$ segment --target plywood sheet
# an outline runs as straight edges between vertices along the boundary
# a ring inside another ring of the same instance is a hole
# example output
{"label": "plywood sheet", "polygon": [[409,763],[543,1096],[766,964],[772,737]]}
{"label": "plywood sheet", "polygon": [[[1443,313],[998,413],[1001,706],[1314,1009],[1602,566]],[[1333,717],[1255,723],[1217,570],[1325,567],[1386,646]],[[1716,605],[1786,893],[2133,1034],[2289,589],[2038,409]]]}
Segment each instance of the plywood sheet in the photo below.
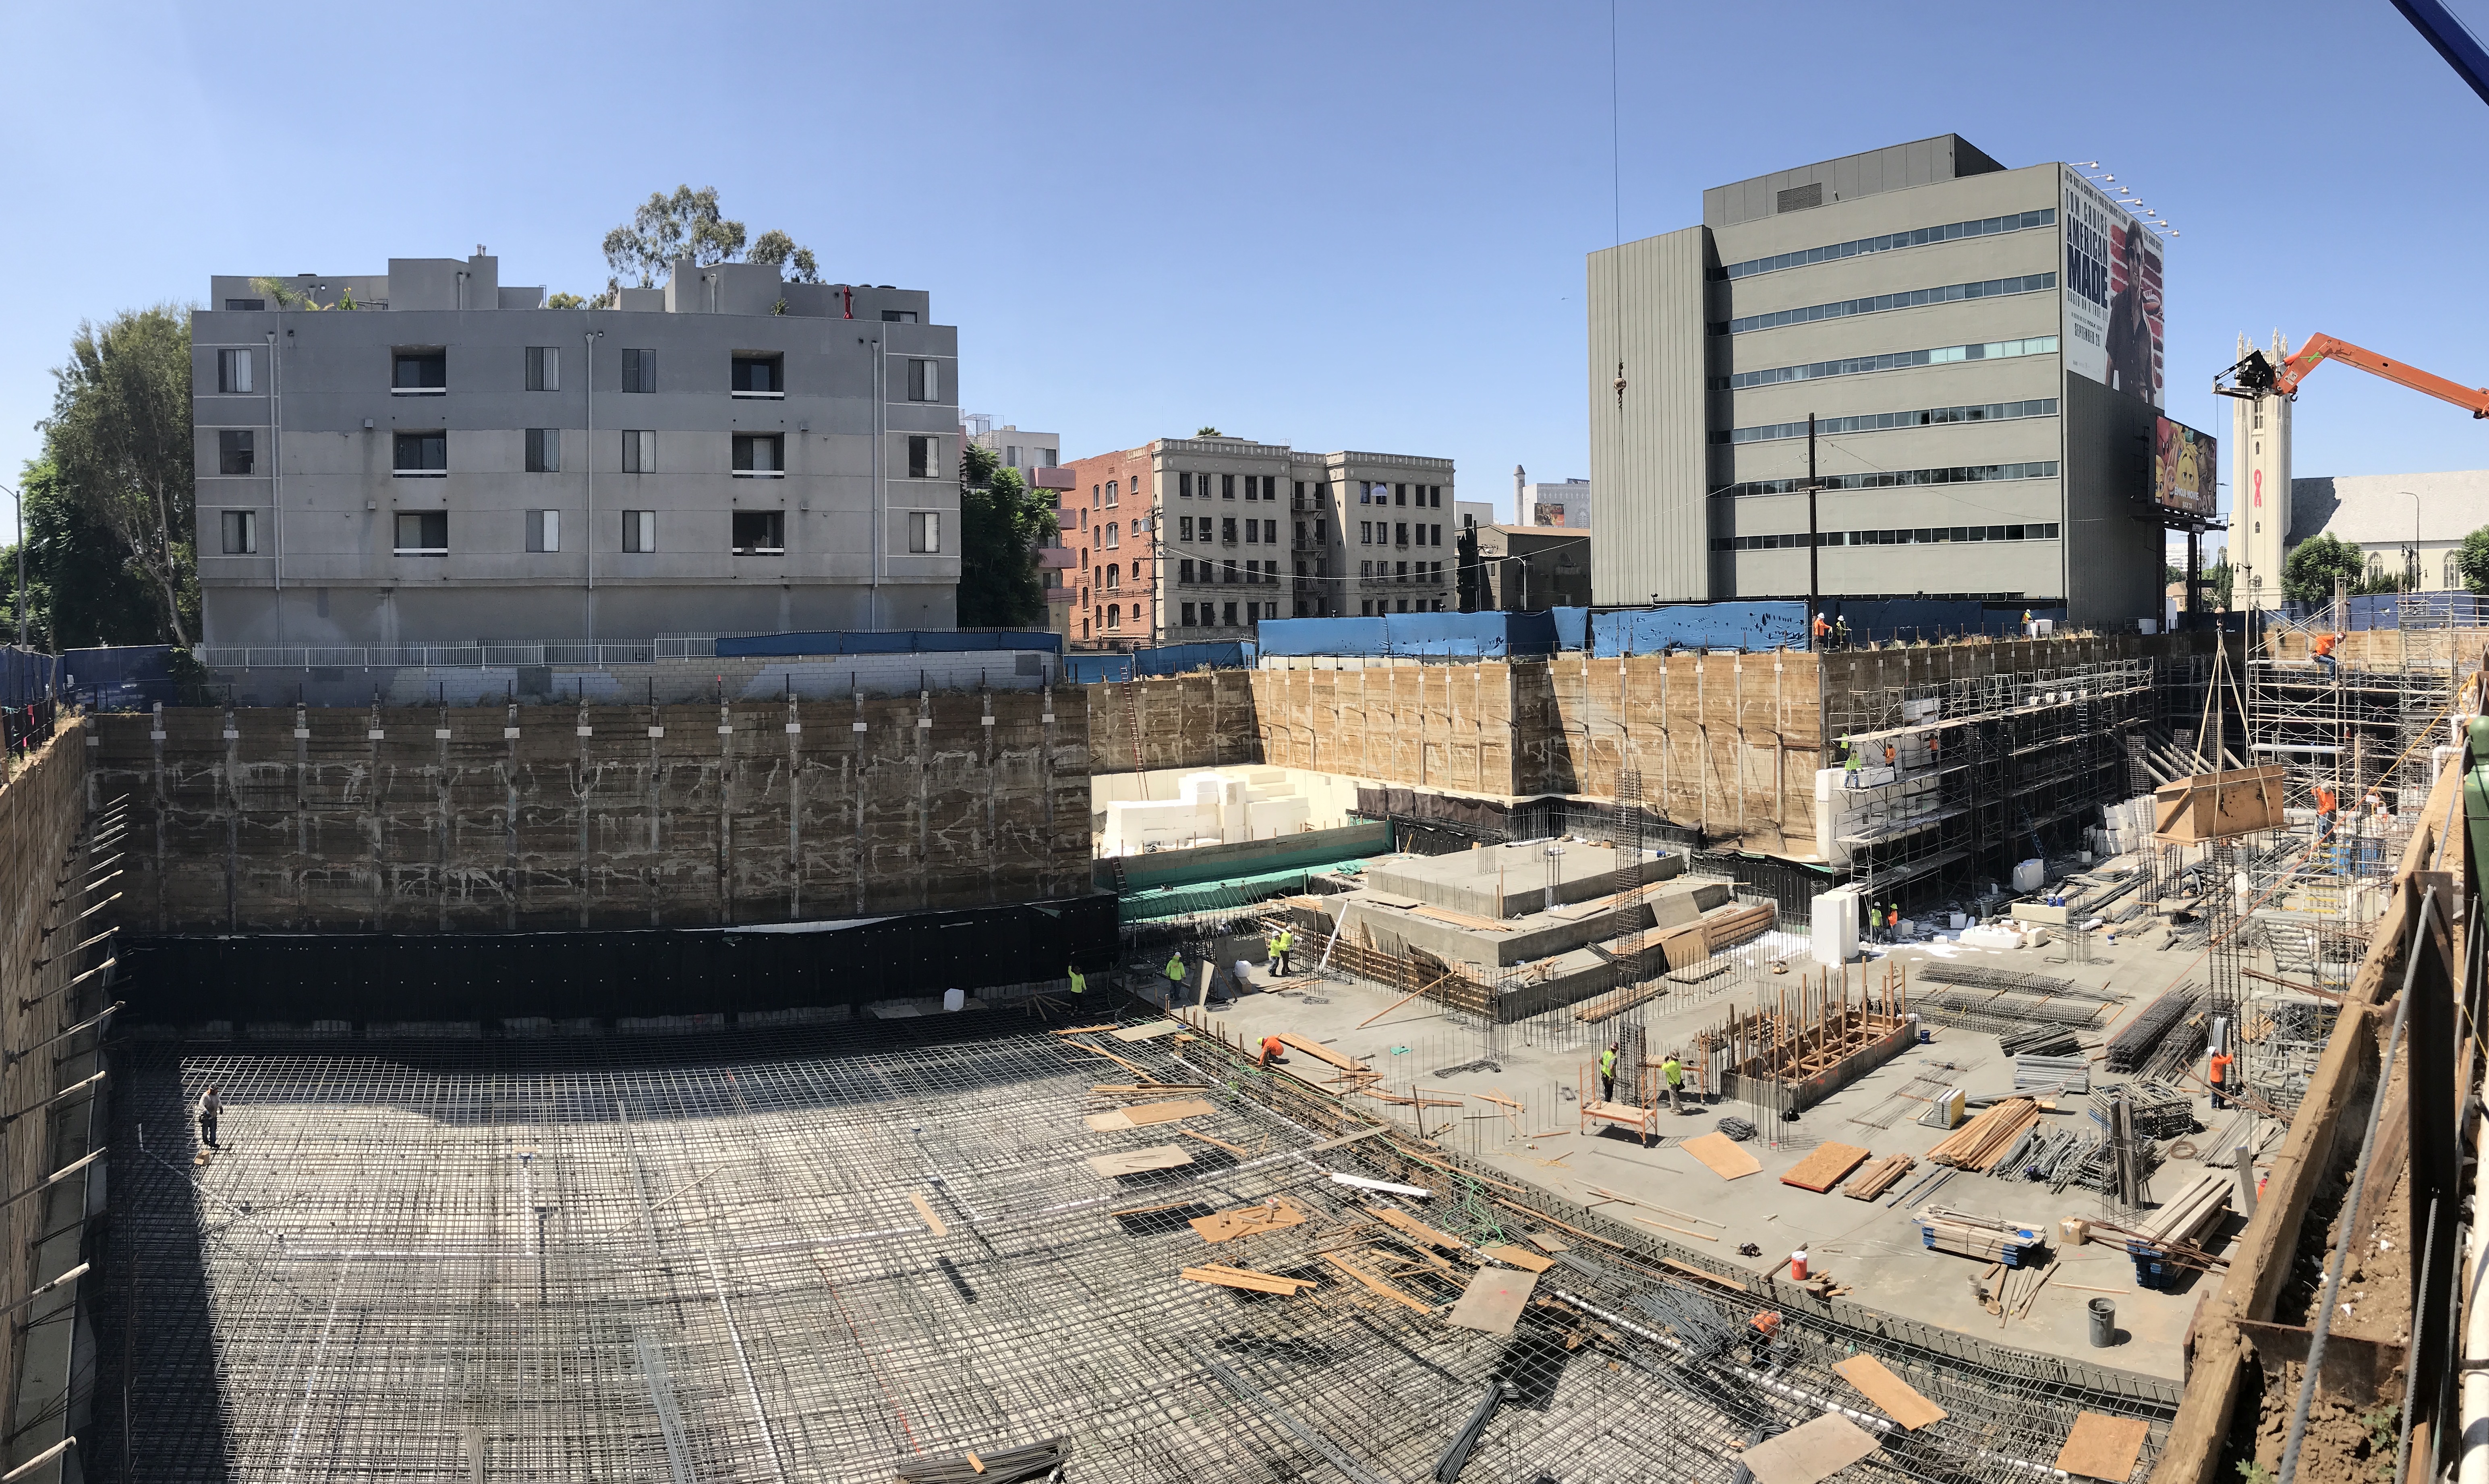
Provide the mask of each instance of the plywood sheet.
{"label": "plywood sheet", "polygon": [[1104,1178],[1114,1178],[1184,1166],[1191,1162],[1191,1156],[1180,1147],[1169,1145],[1144,1150],[1124,1152],[1091,1156],[1085,1161],[1095,1173]]}
{"label": "plywood sheet", "polygon": [[1515,1244],[1504,1244],[1483,1248],[1488,1255],[1531,1272],[1543,1272],[1553,1266],[1552,1259]]}
{"label": "plywood sheet", "polygon": [[1203,1099],[1187,1099],[1130,1106],[1121,1110],[1122,1115],[1136,1127],[1213,1115],[1216,1111],[1212,1104]]}
{"label": "plywood sheet", "polygon": [[1276,1037],[1282,1043],[1330,1065],[1348,1070],[1362,1070],[1362,1062],[1334,1051],[1315,1040],[1291,1033],[1279,1033]]}
{"label": "plywood sheet", "polygon": [[1294,1226],[1306,1220],[1305,1212],[1284,1196],[1268,1203],[1232,1209],[1190,1220],[1188,1224],[1210,1243],[1216,1244],[1241,1237]]}
{"label": "plywood sheet", "polygon": [[2148,1424],[2144,1419],[2112,1417],[2088,1412],[2080,1413],[2054,1465],[2066,1472],[2119,1483],[2131,1476],[2148,1435]]}
{"label": "plywood sheet", "polygon": [[1184,1028],[1180,1022],[1170,1019],[1161,1019],[1115,1030],[1111,1033],[1112,1039],[1126,1042],[1141,1042],[1178,1033]]}
{"label": "plywood sheet", "polygon": [[1924,1397],[1872,1356],[1857,1355],[1835,1364],[1833,1369],[1873,1402],[1876,1408],[1907,1430],[1915,1431],[1946,1417],[1948,1413]]}
{"label": "plywood sheet", "polygon": [[1716,1131],[1682,1141],[1679,1147],[1725,1180],[1732,1180],[1760,1172],[1759,1163],[1724,1134]]}
{"label": "plywood sheet", "polygon": [[1837,1413],[1829,1413],[1745,1450],[1741,1460],[1759,1484],[1814,1484],[1869,1456],[1877,1448],[1875,1437]]}
{"label": "plywood sheet", "polygon": [[1781,1183],[1819,1193],[1827,1191],[1872,1155],[1869,1149],[1830,1141],[1819,1146],[1781,1177]]}
{"label": "plywood sheet", "polygon": [[1511,1333],[1537,1282],[1538,1273],[1492,1268],[1479,1270],[1471,1279],[1461,1298],[1455,1302],[1446,1317],[1446,1324],[1501,1335]]}

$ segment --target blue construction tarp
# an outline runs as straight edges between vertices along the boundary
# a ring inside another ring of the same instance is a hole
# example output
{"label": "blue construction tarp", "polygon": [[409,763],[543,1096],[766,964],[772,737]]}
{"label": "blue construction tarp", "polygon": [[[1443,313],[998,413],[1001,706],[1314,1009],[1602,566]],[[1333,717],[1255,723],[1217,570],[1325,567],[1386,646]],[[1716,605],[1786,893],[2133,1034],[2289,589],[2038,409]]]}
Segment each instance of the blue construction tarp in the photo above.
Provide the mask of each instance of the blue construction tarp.
{"label": "blue construction tarp", "polygon": [[[2434,625],[2489,626],[2489,600],[2469,592],[2448,590],[2412,593],[2387,593],[2347,596],[2339,622],[2348,631],[2397,629],[2407,606],[2417,621]],[[2333,622],[2332,603],[2308,605],[2292,603],[2285,610],[2291,620],[2303,624]]]}
{"label": "blue construction tarp", "polygon": [[1402,657],[1422,656],[1495,658],[1552,655],[1557,647],[1557,625],[1551,614],[1487,612],[1377,614],[1372,616],[1263,620],[1259,627],[1259,644],[1262,655]]}
{"label": "blue construction tarp", "polygon": [[1138,673],[1146,675],[1170,675],[1202,669],[1251,669],[1256,661],[1257,645],[1250,642],[1205,642],[1159,646],[1135,650],[1132,656]]}
{"label": "blue construction tarp", "polygon": [[[1590,651],[1595,657],[1656,653],[1669,649],[1806,649],[1811,620],[1804,599],[1785,599],[1686,604],[1591,614],[1589,625]],[[1975,600],[1826,598],[1823,607],[1827,618],[1846,620],[1851,643],[1897,639],[1938,641],[1974,633],[2005,638],[2019,635],[2026,606],[2034,618],[2064,621],[2064,605],[1989,604]]]}
{"label": "blue construction tarp", "polygon": [[171,669],[171,645],[130,645],[69,649],[58,660],[63,690],[85,705],[107,710],[138,709],[157,701],[175,702],[177,690]]}
{"label": "blue construction tarp", "polygon": [[0,705],[18,706],[54,698],[58,694],[61,664],[59,657],[9,645],[0,647]]}
{"label": "blue construction tarp", "polygon": [[1061,652],[1062,637],[1047,631],[960,632],[930,631],[810,631],[717,639],[715,652],[719,658],[1003,651]]}
{"label": "blue construction tarp", "polygon": [[1063,678],[1069,683],[1127,682],[1134,678],[1135,667],[1133,656],[1120,653],[1076,653],[1066,656],[1062,662]]}
{"label": "blue construction tarp", "polygon": [[1556,607],[1546,611],[1556,627],[1558,646],[1560,650],[1577,651],[1588,648],[1591,611],[1586,608]]}

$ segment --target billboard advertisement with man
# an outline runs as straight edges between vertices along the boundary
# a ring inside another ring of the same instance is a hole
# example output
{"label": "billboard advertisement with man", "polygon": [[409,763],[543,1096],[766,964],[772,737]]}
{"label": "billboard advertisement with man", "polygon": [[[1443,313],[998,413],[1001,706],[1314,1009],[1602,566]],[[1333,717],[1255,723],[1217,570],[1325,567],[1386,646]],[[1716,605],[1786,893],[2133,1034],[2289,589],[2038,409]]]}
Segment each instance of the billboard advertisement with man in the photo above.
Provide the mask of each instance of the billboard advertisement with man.
{"label": "billboard advertisement with man", "polygon": [[2072,170],[2063,172],[2061,227],[2065,248],[2063,354],[2069,370],[2159,407],[2165,406],[2163,365],[2162,244],[2120,205]]}
{"label": "billboard advertisement with man", "polygon": [[2154,466],[2154,495],[2156,502],[2164,509],[2210,519],[2217,515],[2217,442],[2212,436],[2162,416],[2158,419]]}

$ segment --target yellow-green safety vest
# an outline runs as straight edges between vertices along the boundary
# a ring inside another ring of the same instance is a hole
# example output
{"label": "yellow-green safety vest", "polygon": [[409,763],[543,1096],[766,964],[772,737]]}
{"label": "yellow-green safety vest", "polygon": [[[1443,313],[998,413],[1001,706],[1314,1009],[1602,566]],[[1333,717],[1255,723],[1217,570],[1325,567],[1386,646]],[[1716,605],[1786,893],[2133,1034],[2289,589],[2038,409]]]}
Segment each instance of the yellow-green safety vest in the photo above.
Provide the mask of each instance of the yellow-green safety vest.
{"label": "yellow-green safety vest", "polygon": [[1669,1085],[1674,1088],[1681,1088],[1683,1081],[1683,1066],[1676,1058],[1671,1057],[1663,1065],[1662,1070]]}
{"label": "yellow-green safety vest", "polygon": [[1181,955],[1172,956],[1166,966],[1165,975],[1171,982],[1182,983],[1187,977]]}
{"label": "yellow-green safety vest", "polygon": [[1599,1070],[1602,1076],[1613,1076],[1617,1053],[1613,1049],[1602,1052],[1599,1061]]}
{"label": "yellow-green safety vest", "polygon": [[1074,968],[1068,971],[1068,975],[1070,983],[1070,992],[1076,994],[1085,992],[1086,984],[1085,977],[1081,972]]}

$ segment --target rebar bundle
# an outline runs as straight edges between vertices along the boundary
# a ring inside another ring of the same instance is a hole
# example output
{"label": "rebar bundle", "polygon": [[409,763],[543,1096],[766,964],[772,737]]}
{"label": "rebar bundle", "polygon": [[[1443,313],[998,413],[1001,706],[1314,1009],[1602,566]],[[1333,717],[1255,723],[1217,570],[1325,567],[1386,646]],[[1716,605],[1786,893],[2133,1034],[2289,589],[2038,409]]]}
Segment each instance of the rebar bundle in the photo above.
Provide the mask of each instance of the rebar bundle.
{"label": "rebar bundle", "polygon": [[2188,991],[2170,991],[2142,1010],[2110,1039],[2103,1069],[2111,1072],[2130,1073],[2137,1071],[2170,1031],[2193,1011],[2196,996]]}

